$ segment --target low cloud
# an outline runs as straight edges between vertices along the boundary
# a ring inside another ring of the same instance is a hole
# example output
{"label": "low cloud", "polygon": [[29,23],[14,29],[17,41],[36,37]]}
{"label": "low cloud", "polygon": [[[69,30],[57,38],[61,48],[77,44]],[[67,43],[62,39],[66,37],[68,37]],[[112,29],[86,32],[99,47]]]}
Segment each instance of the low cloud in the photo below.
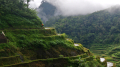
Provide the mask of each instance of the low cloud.
{"label": "low cloud", "polygon": [[[43,1],[45,2],[46,1],[56,7],[56,10],[54,16],[59,16],[57,15],[68,16],[83,15],[84,15],[95,12],[97,11],[106,9],[115,5],[119,5],[120,4],[120,0],[45,0]],[[39,14],[38,15],[42,20],[45,24],[46,20],[47,22],[49,18],[53,17],[53,16],[47,15],[43,12],[42,8],[38,8],[40,9],[37,9],[37,11]],[[30,4],[29,7],[32,8],[36,9],[37,8],[41,5],[41,3],[43,0],[35,0],[33,1],[32,1],[28,4]],[[109,12],[114,13],[115,11],[116,10],[110,9],[108,9]],[[116,8],[115,6],[114,8]],[[118,6],[117,8],[119,8]]]}
{"label": "low cloud", "polygon": [[56,16],[58,12],[57,11],[61,12],[63,14],[61,15],[67,16],[76,15],[80,15],[81,14],[82,15],[90,13],[101,10],[108,8],[114,5],[119,4],[120,1],[118,0],[110,0],[112,1],[108,0],[44,0],[46,1],[57,7]]}
{"label": "low cloud", "polygon": [[29,7],[34,9],[39,7],[41,5],[41,1],[43,0],[34,0],[29,2]]}

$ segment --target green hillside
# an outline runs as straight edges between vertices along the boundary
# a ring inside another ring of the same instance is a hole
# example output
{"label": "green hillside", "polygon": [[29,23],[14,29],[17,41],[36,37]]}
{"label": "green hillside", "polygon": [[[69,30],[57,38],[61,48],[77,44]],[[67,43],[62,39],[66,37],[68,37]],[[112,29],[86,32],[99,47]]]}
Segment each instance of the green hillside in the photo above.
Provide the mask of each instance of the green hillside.
{"label": "green hillside", "polygon": [[61,33],[65,33],[76,42],[82,43],[83,45],[84,46],[90,49],[92,53],[94,53],[96,55],[102,56],[106,58],[108,60],[117,64],[117,67],[119,67],[120,66],[119,63],[119,52],[120,36],[119,37],[120,29],[120,20],[119,22],[120,14],[120,6],[116,6],[108,9],[104,10],[103,10],[96,12],[93,13],[88,15],[73,16],[66,17],[66,18],[59,19],[57,18],[51,19],[45,24],[46,28],[48,26],[56,28],[57,32]]}
{"label": "green hillside", "polygon": [[[44,28],[41,21],[37,16],[35,10],[30,9],[28,8],[30,0],[27,0],[27,4],[25,4],[26,0],[0,0],[0,41],[0,67],[92,67],[106,67],[107,65],[107,60],[106,60],[102,62],[100,60],[100,56],[97,56],[93,54],[90,50],[82,46],[82,44],[78,43],[73,43],[75,42],[71,39],[67,38],[67,36],[65,33],[61,34],[58,34],[54,28]],[[115,64],[112,66],[115,67]]]}
{"label": "green hillside", "polygon": [[7,42],[5,43],[0,43],[0,66],[7,67],[42,67],[49,67],[53,66],[57,67],[61,67],[61,65],[64,65],[64,67],[92,67],[106,67],[107,61],[101,62],[100,61],[100,57],[98,56],[93,55],[90,51],[90,50],[84,47],[80,44],[78,42],[78,46],[76,46],[74,45],[74,41],[65,37],[67,36],[64,34],[57,34],[55,30],[56,29],[50,28],[46,28],[44,29],[15,29],[3,30],[0,32],[4,31],[5,37],[7,38]]}
{"label": "green hillside", "polygon": [[6,0],[0,0],[0,29],[4,29],[8,28],[6,29],[11,28],[40,28],[42,25],[42,21],[38,17],[35,10],[27,8],[28,4],[23,3],[27,0],[8,0],[10,1]]}
{"label": "green hillside", "polygon": [[89,45],[93,43],[100,43],[105,44],[120,43],[120,37],[119,35],[120,31],[119,27],[120,29],[120,20],[119,22],[120,14],[120,9],[119,11],[120,7],[118,6],[116,7],[111,8],[104,10],[100,10],[102,11],[95,12],[91,14],[86,15],[74,16],[75,17],[70,16],[66,18],[60,19],[51,19],[44,25],[47,27],[52,26],[50,27],[55,27],[57,31],[57,32],[61,33],[65,33],[71,38],[75,40],[75,42],[79,42],[83,44],[83,45],[87,47]]}

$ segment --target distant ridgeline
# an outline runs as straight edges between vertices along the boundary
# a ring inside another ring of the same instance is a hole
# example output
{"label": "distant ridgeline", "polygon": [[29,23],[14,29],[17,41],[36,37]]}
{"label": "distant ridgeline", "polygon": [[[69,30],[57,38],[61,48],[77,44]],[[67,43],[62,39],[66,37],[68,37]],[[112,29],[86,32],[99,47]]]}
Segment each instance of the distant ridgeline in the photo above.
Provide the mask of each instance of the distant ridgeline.
{"label": "distant ridgeline", "polygon": [[27,8],[28,6],[29,5],[24,3],[25,0],[9,0],[11,1],[4,0],[0,0],[0,29],[4,29],[15,28],[20,28],[18,29],[23,28],[40,28],[42,26],[42,22],[38,16],[37,17],[36,11],[31,9]]}
{"label": "distant ridgeline", "polygon": [[100,10],[102,11],[95,12],[91,14],[86,15],[74,16],[75,17],[71,16],[67,17],[68,18],[58,19],[56,18],[48,20],[45,25],[47,27],[55,27],[57,31],[57,32],[62,33],[66,33],[70,37],[76,41],[74,42],[79,42],[83,44],[85,46],[87,46],[93,43],[111,44],[112,43],[120,43],[120,33],[119,35],[120,31],[120,6],[116,6],[105,10]]}

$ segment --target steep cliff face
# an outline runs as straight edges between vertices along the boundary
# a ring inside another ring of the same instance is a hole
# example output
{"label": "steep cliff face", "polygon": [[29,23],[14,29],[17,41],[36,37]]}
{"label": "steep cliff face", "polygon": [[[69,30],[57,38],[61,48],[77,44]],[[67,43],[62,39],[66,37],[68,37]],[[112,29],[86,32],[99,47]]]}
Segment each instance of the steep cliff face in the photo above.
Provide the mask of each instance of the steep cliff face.
{"label": "steep cliff face", "polygon": [[1,47],[0,50],[0,66],[9,67],[63,67],[61,66],[68,67],[87,67],[106,67],[107,64],[106,61],[102,62],[100,62],[100,57],[95,57],[88,49],[84,47],[80,44],[79,43],[76,45],[73,40],[66,38],[66,35],[64,34],[57,34],[55,30],[56,29],[50,28],[46,28],[42,29],[15,29],[3,30],[5,33],[5,37],[10,41],[6,43],[1,43],[0,46]]}

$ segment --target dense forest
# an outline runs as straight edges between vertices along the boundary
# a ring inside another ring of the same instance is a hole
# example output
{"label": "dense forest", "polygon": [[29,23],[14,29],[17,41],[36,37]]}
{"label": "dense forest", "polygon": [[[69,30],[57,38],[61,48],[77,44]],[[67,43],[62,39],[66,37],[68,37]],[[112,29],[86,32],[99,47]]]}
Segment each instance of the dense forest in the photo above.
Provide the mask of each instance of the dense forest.
{"label": "dense forest", "polygon": [[120,43],[120,33],[119,35],[120,31],[120,6],[115,6],[108,9],[104,10],[103,10],[86,15],[75,16],[71,16],[64,18],[61,17],[61,19],[59,18],[54,18],[49,20],[45,25],[45,26],[50,27],[48,26],[55,27],[57,31],[57,32],[61,33],[65,33],[70,37],[76,41],[74,42],[79,42],[83,44],[85,46],[89,45],[93,43],[109,44],[118,43]]}
{"label": "dense forest", "polygon": [[42,26],[42,21],[38,17],[35,10],[27,8],[29,7],[29,4],[30,0],[0,0],[0,29],[11,28],[38,28]]}

